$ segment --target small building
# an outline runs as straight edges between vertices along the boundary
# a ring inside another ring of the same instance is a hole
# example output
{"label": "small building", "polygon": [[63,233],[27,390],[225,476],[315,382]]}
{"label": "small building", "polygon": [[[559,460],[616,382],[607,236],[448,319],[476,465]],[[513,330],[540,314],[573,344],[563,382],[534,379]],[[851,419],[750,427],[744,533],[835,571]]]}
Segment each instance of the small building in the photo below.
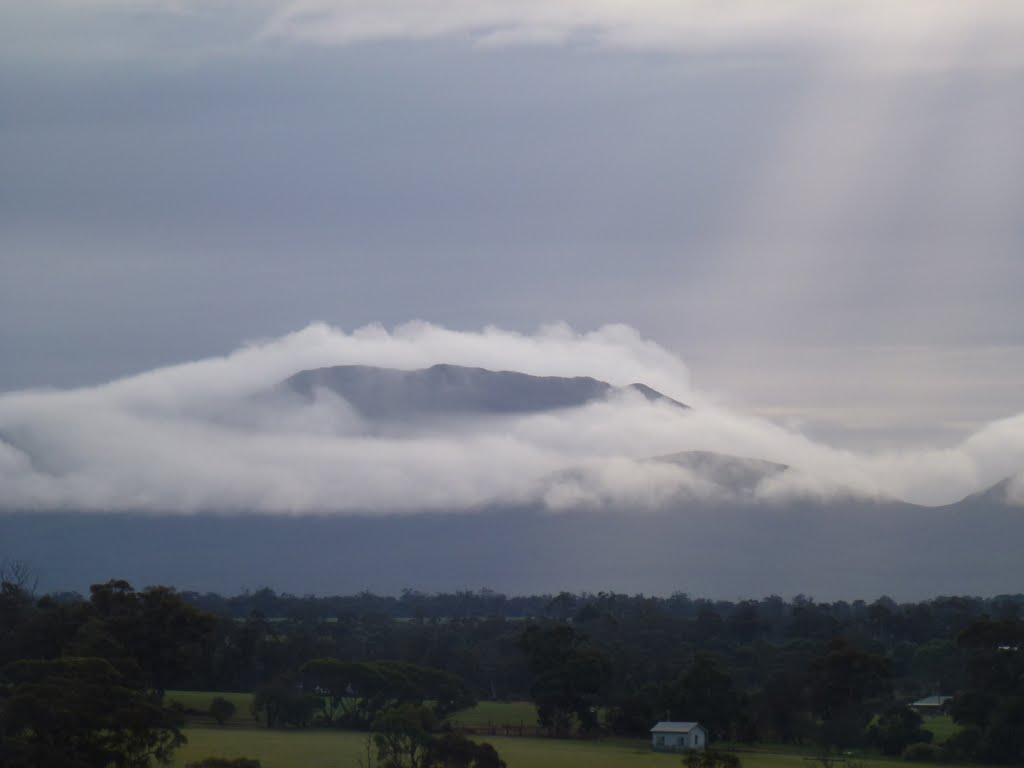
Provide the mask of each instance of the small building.
{"label": "small building", "polygon": [[708,740],[707,733],[703,726],[696,722],[661,721],[657,723],[650,731],[652,738],[652,750],[657,751],[683,751],[690,750],[703,751],[706,747]]}
{"label": "small building", "polygon": [[922,715],[941,715],[947,713],[948,705],[953,696],[933,695],[918,700],[910,704],[910,708]]}

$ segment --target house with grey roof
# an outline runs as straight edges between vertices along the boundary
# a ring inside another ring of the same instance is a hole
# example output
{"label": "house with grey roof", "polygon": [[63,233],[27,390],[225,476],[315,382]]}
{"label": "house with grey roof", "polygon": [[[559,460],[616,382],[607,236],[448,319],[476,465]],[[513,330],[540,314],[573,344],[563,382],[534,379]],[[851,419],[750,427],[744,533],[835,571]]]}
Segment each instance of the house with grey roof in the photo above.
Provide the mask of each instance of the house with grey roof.
{"label": "house with grey roof", "polygon": [[946,713],[949,703],[953,697],[946,695],[933,695],[918,700],[910,704],[910,708],[922,715],[937,715]]}
{"label": "house with grey roof", "polygon": [[697,722],[661,721],[649,730],[652,736],[652,750],[657,751],[683,751],[690,750],[703,751],[706,747],[708,740],[706,729]]}

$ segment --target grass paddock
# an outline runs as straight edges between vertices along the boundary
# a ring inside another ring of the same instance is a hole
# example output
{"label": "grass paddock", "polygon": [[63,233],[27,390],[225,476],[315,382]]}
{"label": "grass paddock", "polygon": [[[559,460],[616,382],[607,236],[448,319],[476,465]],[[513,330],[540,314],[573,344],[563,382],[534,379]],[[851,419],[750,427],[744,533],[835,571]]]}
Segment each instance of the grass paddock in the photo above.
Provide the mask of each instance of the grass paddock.
{"label": "grass paddock", "polygon": [[208,719],[212,722],[212,718],[207,715],[212,700],[217,697],[222,697],[235,705],[235,714],[226,722],[234,724],[250,724],[254,722],[251,709],[254,694],[248,693],[180,691],[167,691],[164,696],[169,703],[177,703],[184,707],[189,714],[189,721],[196,719],[192,713],[201,713],[204,721]]}
{"label": "grass paddock", "polygon": [[[184,730],[189,742],[177,751],[174,765],[178,768],[205,757],[246,757],[260,759],[263,768],[359,768],[361,757],[365,763],[365,733],[327,730],[284,730],[193,727]],[[493,744],[510,768],[557,768],[577,766],[592,768],[678,768],[682,762],[678,755],[652,753],[646,740],[583,741],[502,737],[478,739]],[[791,768],[806,768],[798,758]],[[785,768],[767,765],[763,768]]]}
{"label": "grass paddock", "polygon": [[455,712],[447,718],[448,721],[468,726],[479,727],[490,725],[520,725],[533,726],[537,725],[537,710],[533,703],[524,701],[510,702],[481,701],[472,707]]}
{"label": "grass paddock", "polygon": [[[206,713],[214,696],[221,696],[235,704],[237,712],[225,727],[218,727],[207,717],[190,717],[191,726],[184,730],[189,742],[176,753],[174,768],[184,768],[188,763],[207,757],[248,757],[261,760],[263,768],[359,768],[361,760],[365,764],[366,733],[323,729],[294,730],[257,728],[251,716],[252,693],[232,693],[167,691],[167,698],[194,712]],[[680,755],[651,752],[647,739],[609,739],[587,741],[498,736],[475,736],[474,740],[492,743],[510,768],[681,768]],[[453,714],[448,720],[470,727],[536,724],[536,709],[531,702],[485,702]],[[756,751],[740,751],[743,768],[818,768],[818,764],[808,759],[815,753],[810,747],[804,750],[762,744]],[[958,728],[948,716],[926,717],[925,727],[934,733],[936,742],[941,742]],[[908,763],[893,759],[858,757],[854,760],[868,768],[907,768]],[[925,768],[927,764],[913,764]]]}
{"label": "grass paddock", "polygon": [[923,728],[933,734],[933,743],[940,743],[960,730],[960,726],[956,724],[950,716],[946,715],[938,715],[934,716],[924,716]]}
{"label": "grass paddock", "polygon": [[[174,768],[184,768],[188,763],[206,757],[246,757],[260,759],[263,768],[359,768],[361,757],[365,764],[365,733],[333,730],[286,730],[192,727],[185,730],[189,743],[177,751]],[[510,768],[680,768],[682,761],[678,754],[652,753],[647,740],[611,739],[589,741],[525,738],[496,736],[475,739],[492,743]],[[818,768],[817,764],[798,754],[751,752],[739,754],[744,768]],[[857,762],[871,768],[907,768],[908,763],[891,759],[857,758]],[[929,768],[927,763],[915,763],[916,768]]]}

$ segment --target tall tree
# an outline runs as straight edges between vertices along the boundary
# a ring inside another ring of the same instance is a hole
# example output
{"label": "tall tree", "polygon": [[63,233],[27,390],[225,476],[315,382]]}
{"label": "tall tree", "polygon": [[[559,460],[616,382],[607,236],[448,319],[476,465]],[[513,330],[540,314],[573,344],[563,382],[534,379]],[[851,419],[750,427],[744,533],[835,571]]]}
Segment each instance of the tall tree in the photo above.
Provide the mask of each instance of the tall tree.
{"label": "tall tree", "polygon": [[831,641],[825,654],[812,662],[809,674],[810,701],[814,712],[822,719],[820,739],[825,746],[848,747],[859,744],[864,739],[864,730],[870,720],[872,699],[879,698],[890,690],[890,668],[887,658],[859,650],[850,645],[844,638],[836,638]]}
{"label": "tall tree", "polygon": [[575,718],[583,732],[596,728],[597,694],[610,677],[611,669],[607,656],[602,652],[587,645],[586,638],[569,625],[561,624],[544,626],[533,624],[525,630],[520,639],[520,646],[526,654],[532,678],[530,693],[537,707],[539,722],[558,736],[568,736]]}
{"label": "tall tree", "polygon": [[91,586],[91,605],[99,624],[97,628],[118,644],[123,654],[137,661],[148,683],[160,696],[173,684],[181,682],[190,671],[204,640],[212,631],[216,623],[215,617],[188,604],[172,588],[157,586],[136,592],[127,581],[116,580]]}
{"label": "tall tree", "polygon": [[104,659],[66,657],[61,659],[20,661],[7,665],[0,673],[0,762],[7,768],[38,768],[42,766],[61,766],[65,768],[144,768],[155,763],[168,764],[175,749],[186,741],[180,730],[182,723],[181,712],[163,705],[151,692],[129,687],[117,669]]}
{"label": "tall tree", "polygon": [[429,768],[432,762],[433,742],[431,732],[436,726],[436,720],[429,709],[420,705],[405,704],[389,708],[380,713],[373,723],[374,737],[381,765],[385,768]]}
{"label": "tall tree", "polygon": [[982,620],[969,625],[959,636],[958,644],[968,658],[969,687],[954,699],[951,712],[957,722],[974,728],[975,737],[970,745],[971,757],[995,763],[1024,763],[1024,621],[1009,619],[1001,621]]}
{"label": "tall tree", "polygon": [[923,729],[923,717],[905,704],[898,704],[887,708],[870,728],[868,734],[869,739],[886,755],[895,756],[901,755],[906,747],[915,743],[931,742],[933,736],[931,732]]}
{"label": "tall tree", "polygon": [[720,663],[711,654],[699,653],[690,667],[677,681],[666,690],[663,705],[670,712],[672,717],[698,720],[708,729],[710,738],[718,740],[728,738],[733,735],[734,726],[745,716],[742,698],[738,693],[730,676],[721,667]]}

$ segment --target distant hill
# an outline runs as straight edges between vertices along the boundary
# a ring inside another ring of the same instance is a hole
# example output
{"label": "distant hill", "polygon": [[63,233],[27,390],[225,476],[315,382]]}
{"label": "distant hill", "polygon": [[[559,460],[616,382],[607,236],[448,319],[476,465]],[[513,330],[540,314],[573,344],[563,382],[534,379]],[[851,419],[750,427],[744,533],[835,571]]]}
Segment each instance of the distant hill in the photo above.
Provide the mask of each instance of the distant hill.
{"label": "distant hill", "polygon": [[[620,462],[584,462],[537,478],[538,489],[508,501],[491,500],[472,509],[397,514],[385,509],[357,514],[294,515],[110,513],[11,511],[0,514],[0,558],[26,560],[39,572],[41,589],[86,589],[90,583],[123,577],[138,586],[161,583],[187,589],[228,593],[267,586],[296,593],[397,592],[406,587],[427,591],[491,588],[510,594],[606,590],[653,594],[680,592],[723,598],[805,594],[821,599],[869,599],[886,593],[900,599],[920,599],[941,594],[994,594],[1019,591],[1024,575],[1019,543],[1024,539],[1024,509],[1007,503],[1008,480],[945,507],[927,507],[851,493],[813,496],[762,494],[765,484],[784,485],[802,469],[755,458],[700,451],[688,451],[640,459],[635,497],[601,493],[601,482],[624,468]],[[540,413],[576,407],[625,393],[683,408],[688,407],[640,383],[620,388],[594,378],[539,377],[517,372],[443,365],[412,371],[348,365],[301,371],[277,386],[289,399],[313,399],[323,390],[343,398],[368,421],[421,420],[458,414],[489,415]],[[703,492],[690,493],[684,476],[680,489],[644,504],[645,473],[691,475]],[[35,467],[49,457],[22,434],[6,434],[2,438],[21,449]],[[561,508],[544,495],[562,485],[583,500]]]}
{"label": "distant hill", "polygon": [[375,420],[397,420],[453,414],[521,414],[581,406],[619,392],[634,391],[653,401],[662,401],[684,408],[688,407],[643,384],[618,387],[590,377],[541,377],[513,371],[493,371],[485,369],[442,364],[423,369],[410,371],[358,365],[344,365],[301,371],[281,383],[283,389],[311,398],[317,390],[326,390],[343,398],[365,418]]}
{"label": "distant hill", "polygon": [[[851,495],[766,501],[757,492],[760,486],[796,469],[759,459],[699,451],[688,451],[645,459],[640,463],[680,465],[724,492],[701,497],[679,495],[654,508],[601,502],[552,512],[542,502],[492,503],[453,513],[298,515],[29,512],[0,514],[0,558],[27,560],[38,571],[43,590],[86,589],[89,584],[117,577],[141,586],[162,583],[188,589],[229,593],[266,586],[297,593],[337,594],[369,590],[393,594],[407,587],[431,592],[489,587],[510,594],[605,590],[664,595],[677,591],[703,596],[729,598],[805,594],[821,599],[870,599],[886,593],[898,599],[921,599],[940,594],[994,594],[1019,591],[1024,575],[1018,544],[1024,537],[1024,510],[1005,504],[1005,483],[951,505],[934,508]],[[548,488],[567,479],[589,480],[585,467],[551,475]]]}
{"label": "distant hill", "polygon": [[[757,459],[706,451],[686,451],[639,460],[641,465],[671,465],[688,470],[699,483],[700,493],[687,493],[685,483],[680,484],[680,501],[687,496],[701,495],[706,505],[713,506],[725,502],[754,501],[762,483],[790,469],[787,465]],[[566,484],[575,485],[582,489],[595,486],[594,473],[600,474],[601,469],[583,465],[564,468],[539,479],[537,487],[537,499],[544,498]]]}
{"label": "distant hill", "polygon": [[752,496],[763,481],[790,469],[787,465],[751,458],[706,451],[686,451],[653,458],[654,461],[673,464],[687,468],[707,481],[740,496]]}
{"label": "distant hill", "polygon": [[1019,592],[1024,574],[1019,542],[1024,541],[1024,510],[975,496],[946,507],[930,508],[898,502],[855,499],[711,502],[692,500],[658,510],[623,508],[577,509],[554,513],[535,505],[497,505],[453,514],[319,516],[32,513],[0,515],[1,555],[30,562],[39,572],[41,589],[84,589],[91,583],[119,577],[141,585],[163,583],[189,589],[229,593],[266,586],[296,593],[338,594],[364,590],[394,594],[407,587],[427,591],[491,588],[510,594],[603,590],[666,595],[679,591],[702,596],[728,598],[806,594],[818,599],[869,599],[886,594],[898,599],[921,599],[944,594],[994,595]]}
{"label": "distant hill", "polygon": [[958,503],[959,506],[1001,507],[1019,508],[1021,506],[1011,502],[1011,488],[1015,482],[1016,478],[1008,477],[983,490],[970,494]]}

